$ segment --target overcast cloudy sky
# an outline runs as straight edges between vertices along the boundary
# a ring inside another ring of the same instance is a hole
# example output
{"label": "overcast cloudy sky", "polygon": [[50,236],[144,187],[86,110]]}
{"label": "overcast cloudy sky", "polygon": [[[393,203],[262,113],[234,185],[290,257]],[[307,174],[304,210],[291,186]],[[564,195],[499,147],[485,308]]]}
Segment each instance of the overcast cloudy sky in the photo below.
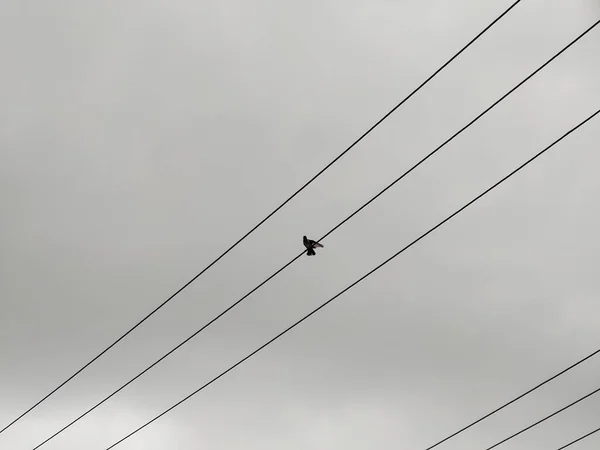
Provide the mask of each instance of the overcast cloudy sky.
{"label": "overcast cloudy sky", "polygon": [[[0,5],[0,427],[14,419],[180,287],[317,172],[511,4],[513,0],[226,1],[158,0],[19,0]],[[117,448],[125,450],[193,449],[423,449],[600,347],[599,205],[600,121],[598,117],[501,187],[261,353]],[[49,450],[102,450],[179,400],[364,274],[600,107],[600,26],[497,108],[326,240],[315,258],[303,258],[129,388],[43,447]],[[319,238],[600,18],[600,3],[595,0],[526,0],[349,154],[147,323],[32,413],[0,435],[0,449],[29,450],[136,374],[302,251],[302,235]],[[600,386],[600,355],[440,448],[481,450]],[[600,394],[501,447],[507,450],[553,450],[600,425]],[[572,448],[586,450],[600,448],[600,433]]]}

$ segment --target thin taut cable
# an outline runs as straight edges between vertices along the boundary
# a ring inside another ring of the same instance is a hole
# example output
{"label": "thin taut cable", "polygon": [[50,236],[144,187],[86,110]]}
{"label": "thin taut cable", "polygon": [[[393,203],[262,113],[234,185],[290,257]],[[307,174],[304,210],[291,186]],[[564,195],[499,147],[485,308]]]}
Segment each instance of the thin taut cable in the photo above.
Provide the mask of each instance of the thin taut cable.
{"label": "thin taut cable", "polygon": [[597,428],[589,433],[576,439],[561,447],[556,450],[563,450],[591,436],[596,433],[600,432],[600,428]]}
{"label": "thin taut cable", "polygon": [[219,256],[190,280],[122,335],[87,363],[36,403],[0,430],[0,434],[5,431],[63,387],[111,349],[143,323],[168,303],[176,296],[185,289],[256,230],[261,226],[295,197],[353,148],[392,114],[419,91],[468,48],[514,8],[522,0],[517,0],[455,54],[400,102],[365,132],[346,149],[276,208]]}
{"label": "thin taut cable", "polygon": [[528,426],[506,438],[484,450],[491,450],[518,436],[527,431],[539,425],[549,419],[559,414],[583,401],[600,391],[600,388],[597,389],[560,409],[538,421]]}
{"label": "thin taut cable", "polygon": [[[324,235],[319,241],[323,240],[370,204],[424,162],[481,118],[497,105],[520,87],[559,56],[600,23],[599,20],[541,66],[509,91],[452,136],[395,180]],[[304,254],[303,251],[230,306],[175,347],[127,382],[115,391],[69,423],[38,445],[34,450],[40,447],[77,422],[132,383],[191,340],[271,280],[288,267]]]}
{"label": "thin taut cable", "polygon": [[516,402],[557,378],[600,353],[600,348],[563,370],[542,382],[525,392],[480,418],[443,439],[439,441],[435,444],[425,449],[426,450],[431,450],[462,433],[467,430]]}
{"label": "thin taut cable", "polygon": [[386,260],[364,275],[321,305],[287,328],[223,372],[146,423],[108,447],[106,450],[110,450],[151,424],[197,394],[268,346],[348,291],[354,287],[398,256],[440,227],[511,177],[521,170],[568,136],[591,120],[600,113],[600,109],[568,131],[559,138],[500,180],[443,220]]}

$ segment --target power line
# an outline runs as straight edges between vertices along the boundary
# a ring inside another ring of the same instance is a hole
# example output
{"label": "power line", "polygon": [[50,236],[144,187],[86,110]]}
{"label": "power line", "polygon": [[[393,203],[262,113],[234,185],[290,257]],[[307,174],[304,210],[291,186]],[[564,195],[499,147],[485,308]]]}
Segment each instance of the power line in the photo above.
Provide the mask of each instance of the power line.
{"label": "power line", "polygon": [[600,353],[600,348],[570,366],[549,378],[504,404],[496,409],[473,422],[427,448],[426,450],[430,450],[453,438],[500,411],[513,404],[522,398],[537,390],[557,378]]}
{"label": "power line", "polygon": [[186,288],[261,226],[295,197],[353,148],[384,121],[399,108],[419,91],[444,69],[515,7],[522,0],[517,0],[471,40],[400,102],[365,132],[347,148],[276,208],[213,261],[203,269],[189,281],[164,301],[111,344],[102,351],[86,364],[49,393],[2,429],[0,430],[0,434],[5,431],[55,393],[116,345],[123,339],[168,303],[176,296]]}
{"label": "power line", "polygon": [[105,450],[110,450],[130,437],[137,433],[192,397],[231,371],[287,333],[313,315],[384,266],[405,251],[437,229],[474,203],[532,162],[562,140],[591,120],[600,113],[600,109],[571,129],[544,149],[539,152],[517,168],[487,189],[466,204],[393,255],[321,305],[287,328],[252,352],[199,388],[132,432],[110,446]]}
{"label": "power line", "polygon": [[[476,122],[535,75],[578,41],[596,26],[600,23],[600,19],[597,22],[581,34],[518,84],[501,97],[466,125],[395,180],[324,235],[319,241],[323,240],[370,204],[410,173]],[[304,254],[303,251],[230,306],[175,347],[105,398],[66,425],[33,449],[35,450],[43,445],[70,427],[132,383],[191,340],[271,280],[288,267]]]}
{"label": "power line", "polygon": [[528,426],[508,437],[497,443],[487,448],[486,450],[491,450],[514,438],[531,429],[539,425],[549,419],[559,414],[572,407],[595,394],[600,391],[600,388],[597,389],[562,408],[532,424]]}
{"label": "power line", "polygon": [[598,432],[600,432],[600,428],[597,428],[591,432],[574,440],[563,446],[556,450],[563,450],[585,439]]}

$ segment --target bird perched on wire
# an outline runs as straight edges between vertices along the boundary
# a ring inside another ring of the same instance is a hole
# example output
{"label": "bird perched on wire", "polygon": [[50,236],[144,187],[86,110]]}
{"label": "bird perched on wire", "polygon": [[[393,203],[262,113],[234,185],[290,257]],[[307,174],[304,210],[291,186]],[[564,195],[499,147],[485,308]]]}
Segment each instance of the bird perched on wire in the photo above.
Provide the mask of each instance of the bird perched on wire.
{"label": "bird perched on wire", "polygon": [[316,254],[314,250],[315,248],[319,247],[323,248],[323,245],[313,240],[309,239],[305,236],[303,236],[303,243],[306,248],[307,248],[307,253],[306,251],[307,256],[312,256]]}

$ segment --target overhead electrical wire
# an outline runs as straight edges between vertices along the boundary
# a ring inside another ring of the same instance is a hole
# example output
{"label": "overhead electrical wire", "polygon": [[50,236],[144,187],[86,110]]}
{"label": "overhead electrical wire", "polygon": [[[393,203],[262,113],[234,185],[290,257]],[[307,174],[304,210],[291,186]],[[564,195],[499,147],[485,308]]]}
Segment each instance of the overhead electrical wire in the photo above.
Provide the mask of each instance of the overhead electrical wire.
{"label": "overhead electrical wire", "polygon": [[484,450],[491,450],[505,443],[514,438],[535,427],[541,424],[547,420],[561,413],[583,401],[599,392],[600,392],[600,387],[590,393],[569,404],[549,415],[524,428],[508,437],[489,447]]}
{"label": "overhead electrical wire", "polygon": [[322,304],[271,339],[215,377],[146,423],[108,447],[106,450],[110,450],[148,426],[183,403],[191,398],[234,369],[252,357],[319,311],[394,259],[405,251],[440,227],[504,182],[545,153],[551,148],[594,118],[600,113],[599,109],[568,131],[545,148],[532,157],[460,208],[433,227],[424,233],[383,262]]}
{"label": "overhead electrical wire", "polygon": [[328,169],[338,161],[384,121],[419,91],[452,62],[523,0],[517,0],[480,32],[423,82],[357,139],[347,148],[296,191],[244,235],[190,280],[118,338],[68,378],[28,409],[0,430],[0,434],[9,428],[63,387],[111,349],[143,323],[162,308],[238,245],[261,226]]}
{"label": "overhead electrical wire", "polygon": [[593,435],[596,433],[600,432],[600,428],[598,428],[580,437],[557,449],[555,450],[563,450]]}
{"label": "overhead electrical wire", "polygon": [[431,446],[426,448],[425,450],[431,450],[462,433],[495,414],[530,394],[576,367],[600,353],[600,348],[554,375],[516,397],[487,414],[469,424]]}
{"label": "overhead electrical wire", "polygon": [[[397,183],[458,136],[519,88],[577,42],[600,23],[600,19],[592,25],[518,84],[497,100],[490,106],[472,120],[417,163],[388,185],[377,194],[347,217],[318,240],[321,241],[331,234]],[[34,450],[39,448],[52,439],[86,416],[143,375],[195,337],[271,280],[288,267],[303,255],[303,251],[230,306],[183,341],[171,350],[109,395],[76,418],[35,447]]]}

